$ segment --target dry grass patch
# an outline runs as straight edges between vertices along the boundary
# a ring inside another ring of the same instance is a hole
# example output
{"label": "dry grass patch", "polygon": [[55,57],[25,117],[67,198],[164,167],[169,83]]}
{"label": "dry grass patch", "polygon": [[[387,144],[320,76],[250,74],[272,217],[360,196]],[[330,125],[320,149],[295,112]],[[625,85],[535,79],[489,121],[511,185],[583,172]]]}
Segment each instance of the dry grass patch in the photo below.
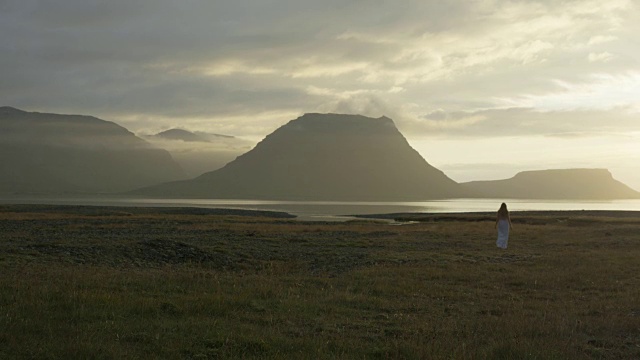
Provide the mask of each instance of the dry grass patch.
{"label": "dry grass patch", "polygon": [[493,359],[625,359],[640,358],[640,261],[640,219],[565,214],[560,222],[556,216],[514,214],[514,231],[507,251],[495,249],[493,221],[473,218],[448,218],[398,226],[383,222],[307,223],[288,220],[202,214],[79,214],[11,212],[9,207],[0,212],[0,358],[267,358],[334,359],[338,358]]}

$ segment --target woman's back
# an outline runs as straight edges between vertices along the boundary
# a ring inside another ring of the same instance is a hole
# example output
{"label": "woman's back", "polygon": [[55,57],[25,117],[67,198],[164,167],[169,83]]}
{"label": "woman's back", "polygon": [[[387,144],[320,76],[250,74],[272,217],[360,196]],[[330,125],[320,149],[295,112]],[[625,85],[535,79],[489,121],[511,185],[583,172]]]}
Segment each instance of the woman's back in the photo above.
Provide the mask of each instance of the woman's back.
{"label": "woman's back", "polygon": [[502,203],[499,209],[497,214],[496,227],[498,230],[498,234],[497,245],[499,248],[506,249],[508,241],[509,235],[509,231],[511,227],[511,222],[506,204]]}

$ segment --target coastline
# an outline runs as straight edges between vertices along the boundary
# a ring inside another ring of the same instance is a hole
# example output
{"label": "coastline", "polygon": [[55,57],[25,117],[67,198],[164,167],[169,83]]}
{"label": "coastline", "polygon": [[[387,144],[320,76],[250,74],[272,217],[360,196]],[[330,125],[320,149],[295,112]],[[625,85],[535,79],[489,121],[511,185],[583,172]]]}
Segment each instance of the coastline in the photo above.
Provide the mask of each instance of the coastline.
{"label": "coastline", "polygon": [[184,207],[147,207],[125,206],[83,205],[62,205],[40,204],[0,204],[0,212],[8,212],[27,213],[31,212],[46,213],[59,213],[80,215],[99,216],[118,215],[122,216],[133,215],[206,215],[229,216],[263,217],[268,218],[292,219],[297,216],[285,212],[262,210],[257,210],[226,208]]}
{"label": "coastline", "polygon": [[[419,222],[448,221],[495,221],[496,216],[496,212],[491,212],[482,211],[478,212],[426,213],[398,213],[376,214],[352,215],[354,217],[366,219],[379,219],[392,220],[400,222],[404,222],[408,221]],[[578,217],[595,218],[640,218],[640,211],[616,210],[534,210],[530,211],[509,211],[513,222],[522,222],[529,219],[542,218],[553,218],[560,221]]]}

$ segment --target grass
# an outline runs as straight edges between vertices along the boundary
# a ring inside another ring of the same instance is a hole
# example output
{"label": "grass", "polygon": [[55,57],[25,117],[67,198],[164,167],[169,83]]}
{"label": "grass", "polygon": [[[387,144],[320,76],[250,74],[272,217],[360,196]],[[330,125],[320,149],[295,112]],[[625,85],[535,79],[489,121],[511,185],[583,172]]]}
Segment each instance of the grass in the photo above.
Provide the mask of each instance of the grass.
{"label": "grass", "polygon": [[233,359],[246,358],[346,359],[629,359],[640,357],[640,217],[586,216],[579,213],[566,214],[564,221],[542,215],[512,214],[515,228],[506,252],[495,248],[493,222],[458,217],[399,226],[376,222],[358,221],[351,223],[305,223],[281,219],[169,214],[86,215],[79,211],[50,213],[14,211],[9,207],[0,212],[0,358],[139,358]]}

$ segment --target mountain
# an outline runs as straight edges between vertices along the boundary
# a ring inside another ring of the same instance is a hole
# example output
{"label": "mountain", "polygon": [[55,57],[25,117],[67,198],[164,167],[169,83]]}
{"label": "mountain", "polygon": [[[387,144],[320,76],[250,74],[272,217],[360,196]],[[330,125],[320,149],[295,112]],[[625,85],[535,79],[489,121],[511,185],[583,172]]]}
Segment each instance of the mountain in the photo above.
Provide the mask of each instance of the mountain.
{"label": "mountain", "polygon": [[164,197],[262,199],[287,200],[377,201],[440,199],[467,195],[467,191],[439,170],[430,165],[409,144],[389,118],[383,117],[375,119],[357,115],[325,114],[305,114],[274,131],[252,149],[220,169],[202,175],[191,180],[168,183],[137,190],[132,193],[143,196]]}
{"label": "mountain", "polygon": [[0,107],[0,193],[29,194],[88,193],[120,192],[163,182],[186,178],[183,171],[167,151],[156,148],[115,123],[88,116],[51,114],[24,111],[10,107]]}
{"label": "mountain", "polygon": [[640,193],[613,178],[612,174],[607,169],[560,169],[556,170],[523,171],[517,174],[512,178],[508,179],[491,181],[474,181],[461,184],[484,197],[491,198],[516,199],[555,199],[562,200],[573,199],[598,200],[640,198]]}

